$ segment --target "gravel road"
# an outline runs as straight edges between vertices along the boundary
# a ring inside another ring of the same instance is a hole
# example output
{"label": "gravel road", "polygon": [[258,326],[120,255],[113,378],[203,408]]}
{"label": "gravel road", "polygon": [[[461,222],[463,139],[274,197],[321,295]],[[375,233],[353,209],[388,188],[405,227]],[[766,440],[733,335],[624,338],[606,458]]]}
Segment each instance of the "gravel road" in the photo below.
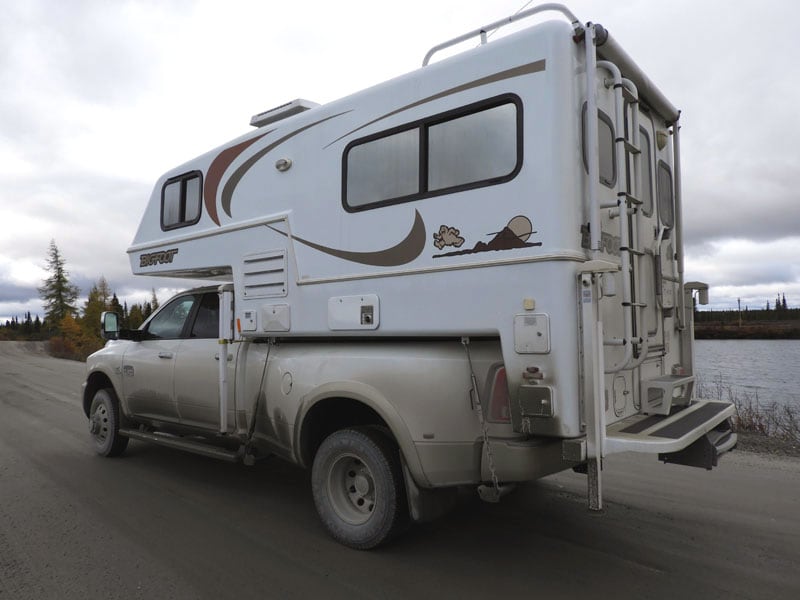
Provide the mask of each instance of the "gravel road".
{"label": "gravel road", "polygon": [[214,598],[576,598],[793,599],[800,597],[800,460],[738,451],[725,456],[713,472],[657,463],[656,458],[621,454],[607,459],[604,474],[606,510],[601,516],[586,511],[584,476],[568,472],[523,487],[497,505],[482,504],[474,494],[464,492],[452,513],[434,523],[417,526],[387,548],[361,553],[338,546],[326,536],[313,508],[308,473],[272,458],[247,468],[132,441],[124,457],[104,460],[90,449],[87,422],[79,403],[83,364],[47,357],[35,343],[0,342],[0,599]]}

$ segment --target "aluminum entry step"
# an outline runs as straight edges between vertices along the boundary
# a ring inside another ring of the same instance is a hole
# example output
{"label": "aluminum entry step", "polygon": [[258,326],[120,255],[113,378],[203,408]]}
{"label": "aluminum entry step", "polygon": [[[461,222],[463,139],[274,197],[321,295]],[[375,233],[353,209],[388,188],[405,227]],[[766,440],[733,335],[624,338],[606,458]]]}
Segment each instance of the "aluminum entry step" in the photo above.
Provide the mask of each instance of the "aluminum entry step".
{"label": "aluminum entry step", "polygon": [[733,403],[697,400],[687,407],[674,411],[669,415],[634,415],[610,425],[606,430],[605,450],[606,454],[629,451],[652,453],[669,453],[679,451],[709,432],[734,414],[735,410]]}

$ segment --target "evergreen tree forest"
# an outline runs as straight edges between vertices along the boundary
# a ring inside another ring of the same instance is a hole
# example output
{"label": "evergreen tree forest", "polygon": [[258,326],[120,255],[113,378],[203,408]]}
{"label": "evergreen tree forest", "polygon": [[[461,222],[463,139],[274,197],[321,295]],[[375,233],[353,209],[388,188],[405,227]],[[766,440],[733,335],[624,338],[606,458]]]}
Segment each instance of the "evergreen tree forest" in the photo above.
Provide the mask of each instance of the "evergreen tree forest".
{"label": "evergreen tree forest", "polygon": [[695,311],[695,338],[703,339],[800,339],[800,308],[793,308],[788,305],[785,294],[778,294],[774,301],[767,300],[765,305],[754,308],[739,303],[737,308],[722,310],[709,310]]}
{"label": "evergreen tree forest", "polygon": [[44,306],[45,314],[43,319],[26,312],[21,318],[16,316],[0,324],[0,340],[22,340],[47,341],[49,354],[58,357],[83,361],[91,353],[103,347],[105,342],[100,335],[100,319],[103,311],[113,311],[119,315],[121,327],[127,329],[137,329],[158,307],[158,300],[153,289],[151,300],[128,305],[127,301],[120,302],[116,294],[110,287],[105,277],[101,276],[90,288],[85,302],[79,306],[80,289],[70,282],[65,260],[55,242],[51,241],[46,264],[48,276],[38,290]]}

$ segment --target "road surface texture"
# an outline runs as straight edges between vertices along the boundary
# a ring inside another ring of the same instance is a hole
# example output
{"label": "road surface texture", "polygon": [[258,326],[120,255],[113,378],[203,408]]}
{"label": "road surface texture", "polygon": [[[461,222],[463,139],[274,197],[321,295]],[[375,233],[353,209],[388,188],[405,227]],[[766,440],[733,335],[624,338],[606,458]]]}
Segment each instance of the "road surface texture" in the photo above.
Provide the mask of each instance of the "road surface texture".
{"label": "road surface texture", "polygon": [[590,514],[586,509],[584,476],[568,472],[522,487],[497,505],[483,504],[473,493],[463,493],[454,511],[434,523],[415,526],[388,547],[369,552],[350,551],[329,539],[318,520],[312,502],[308,473],[274,458],[248,468],[133,441],[120,459],[96,457],[89,443],[87,421],[79,405],[83,364],[50,358],[35,344],[0,342],[0,599],[325,598],[552,598],[800,599],[800,460],[734,451],[712,472],[658,463],[654,457],[621,455],[606,460],[606,507],[603,515]]}

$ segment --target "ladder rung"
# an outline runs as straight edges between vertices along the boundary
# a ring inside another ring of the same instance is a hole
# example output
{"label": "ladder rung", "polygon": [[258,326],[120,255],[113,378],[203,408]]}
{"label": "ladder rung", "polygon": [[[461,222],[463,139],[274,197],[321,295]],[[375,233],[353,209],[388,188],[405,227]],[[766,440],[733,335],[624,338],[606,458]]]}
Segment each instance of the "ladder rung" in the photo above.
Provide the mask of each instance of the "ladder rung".
{"label": "ladder rung", "polygon": [[625,192],[620,192],[617,194],[619,198],[624,198],[625,202],[629,205],[641,205],[642,201],[637,198],[629,193]]}
{"label": "ladder rung", "polygon": [[632,143],[626,139],[624,142],[626,151],[627,151],[632,154],[640,154],[641,151],[639,147],[636,146]]}

